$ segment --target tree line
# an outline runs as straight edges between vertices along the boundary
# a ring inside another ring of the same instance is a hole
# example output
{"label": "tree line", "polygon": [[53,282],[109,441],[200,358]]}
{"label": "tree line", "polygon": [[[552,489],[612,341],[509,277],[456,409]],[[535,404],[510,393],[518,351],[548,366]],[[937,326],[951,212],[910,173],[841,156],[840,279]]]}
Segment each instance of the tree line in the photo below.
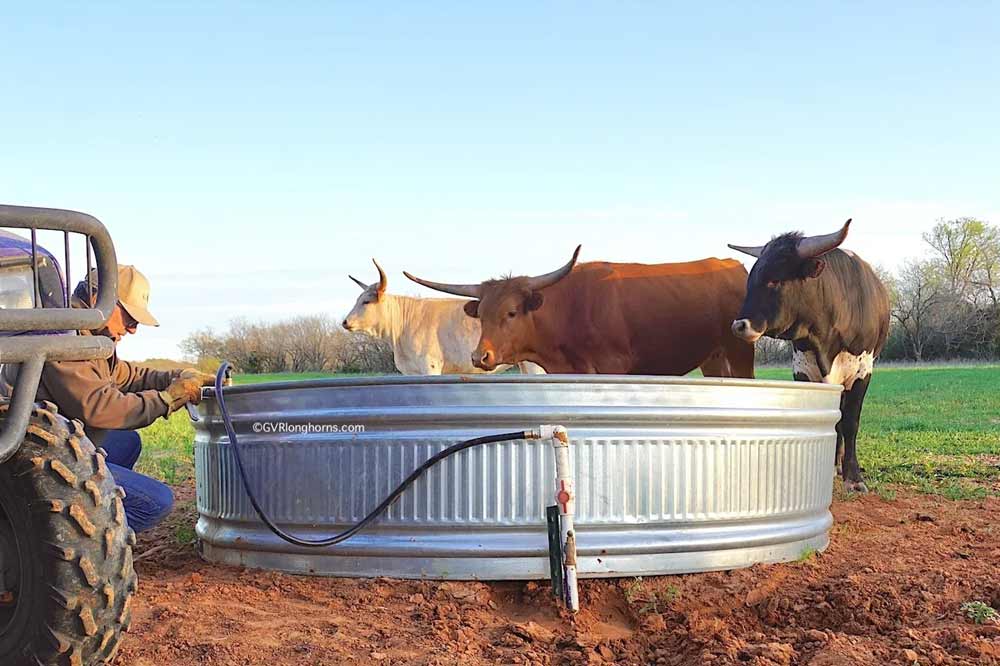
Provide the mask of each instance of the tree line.
{"label": "tree line", "polygon": [[[924,361],[965,359],[972,360],[1000,360],[1000,228],[975,218],[960,218],[940,221],[922,237],[926,246],[925,255],[907,260],[895,273],[875,267],[889,291],[892,303],[890,335],[881,359]],[[395,372],[390,345],[362,334],[346,332],[330,317],[315,314],[272,323],[235,319],[225,332],[203,329],[188,336],[181,344],[183,354],[207,366],[217,365],[220,358],[232,361],[241,372],[256,373],[323,371],[377,373]],[[765,338],[758,342],[757,357],[758,364],[784,364],[790,362],[790,349],[786,343]]]}
{"label": "tree line", "polygon": [[892,315],[894,327],[885,356],[916,360],[964,358],[971,359],[1000,359],[1000,228],[973,218],[962,218],[940,222],[922,236],[929,249],[926,256],[909,260],[889,282],[893,302]]}
{"label": "tree line", "polygon": [[277,322],[255,322],[244,319],[234,319],[229,324],[228,330],[217,332],[209,328],[196,331],[183,340],[180,346],[183,353],[188,357],[197,360],[198,364],[212,370],[224,359],[229,361],[242,373],[315,372],[388,373],[395,372],[391,348],[386,342],[365,335],[348,333],[330,316],[310,315]]}

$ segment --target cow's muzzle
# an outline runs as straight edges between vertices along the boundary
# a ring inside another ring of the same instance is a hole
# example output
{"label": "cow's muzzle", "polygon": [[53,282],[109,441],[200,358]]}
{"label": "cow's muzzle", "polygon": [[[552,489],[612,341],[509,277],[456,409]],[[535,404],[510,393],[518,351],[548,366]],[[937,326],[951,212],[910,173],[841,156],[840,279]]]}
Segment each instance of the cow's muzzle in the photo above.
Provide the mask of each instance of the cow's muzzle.
{"label": "cow's muzzle", "polygon": [[486,371],[493,371],[497,366],[495,354],[494,354],[493,350],[486,350],[481,352],[477,350],[472,353],[472,361],[475,366]]}
{"label": "cow's muzzle", "polygon": [[762,331],[755,330],[750,319],[738,319],[733,321],[731,329],[735,336],[748,342],[754,342],[764,335]]}

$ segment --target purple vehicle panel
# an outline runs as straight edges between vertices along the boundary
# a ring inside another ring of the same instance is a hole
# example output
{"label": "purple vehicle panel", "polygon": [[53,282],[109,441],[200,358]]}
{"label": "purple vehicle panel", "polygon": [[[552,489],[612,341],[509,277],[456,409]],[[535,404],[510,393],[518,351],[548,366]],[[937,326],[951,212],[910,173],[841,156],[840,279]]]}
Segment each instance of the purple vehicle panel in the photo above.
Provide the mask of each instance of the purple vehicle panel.
{"label": "purple vehicle panel", "polygon": [[[33,291],[32,256],[32,244],[30,240],[6,231],[0,230],[0,308],[30,308],[34,306]],[[39,308],[64,308],[65,288],[60,265],[53,255],[41,246],[36,244],[36,250],[39,292]],[[0,332],[0,336],[36,334],[42,333],[53,334],[64,333],[60,331],[37,331],[11,332]]]}

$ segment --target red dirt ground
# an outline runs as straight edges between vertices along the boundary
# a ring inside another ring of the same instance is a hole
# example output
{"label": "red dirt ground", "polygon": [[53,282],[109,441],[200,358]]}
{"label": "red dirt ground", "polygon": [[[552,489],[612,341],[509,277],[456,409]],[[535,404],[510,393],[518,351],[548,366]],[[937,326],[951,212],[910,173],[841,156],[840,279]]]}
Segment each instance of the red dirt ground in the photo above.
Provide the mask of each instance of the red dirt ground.
{"label": "red dirt ground", "polygon": [[574,619],[558,608],[544,582],[494,584],[310,578],[210,565],[199,560],[193,546],[178,546],[172,532],[178,524],[193,521],[190,488],[177,488],[183,506],[171,523],[141,540],[137,550],[140,590],[134,604],[134,623],[115,664],[127,666],[293,666],[368,664],[437,666],[499,664],[687,664],[721,666],[841,666],[895,664],[1000,664],[1000,623],[973,624],[959,609],[964,602],[979,600],[1000,609],[1000,498],[960,502],[901,492],[891,503],[874,495],[837,501],[832,509],[836,518],[830,549],[803,562],[759,566],[732,572],[639,579],[581,581],[582,612]]}

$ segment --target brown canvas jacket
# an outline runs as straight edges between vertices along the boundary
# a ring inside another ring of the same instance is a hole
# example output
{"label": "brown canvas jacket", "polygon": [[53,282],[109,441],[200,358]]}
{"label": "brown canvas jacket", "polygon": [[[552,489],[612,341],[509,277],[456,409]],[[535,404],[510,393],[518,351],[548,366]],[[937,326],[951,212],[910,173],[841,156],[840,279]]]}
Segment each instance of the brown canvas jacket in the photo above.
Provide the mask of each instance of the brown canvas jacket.
{"label": "brown canvas jacket", "polygon": [[[167,387],[180,371],[160,371],[126,362],[113,354],[110,358],[85,361],[48,362],[44,364],[36,400],[47,400],[55,403],[62,415],[83,421],[88,436],[95,446],[100,446],[106,431],[114,429],[136,429],[150,425],[158,418],[168,414],[169,408],[159,392]],[[0,394],[8,398],[17,374],[18,365],[5,364],[0,375]]]}

